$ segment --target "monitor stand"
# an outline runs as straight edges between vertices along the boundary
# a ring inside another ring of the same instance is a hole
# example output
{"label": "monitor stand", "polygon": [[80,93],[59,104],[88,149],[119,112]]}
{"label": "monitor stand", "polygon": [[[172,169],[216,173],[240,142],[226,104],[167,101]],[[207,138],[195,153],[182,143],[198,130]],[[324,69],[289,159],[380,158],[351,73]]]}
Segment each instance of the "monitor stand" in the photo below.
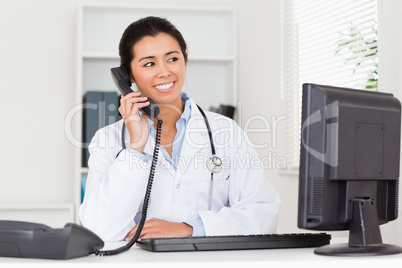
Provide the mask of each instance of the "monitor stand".
{"label": "monitor stand", "polygon": [[384,255],[397,254],[402,253],[402,247],[388,244],[383,244],[382,241],[377,212],[377,207],[373,199],[357,198],[353,200],[353,215],[350,224],[349,243],[327,245],[316,249],[314,253],[319,255],[336,256],[363,256]]}

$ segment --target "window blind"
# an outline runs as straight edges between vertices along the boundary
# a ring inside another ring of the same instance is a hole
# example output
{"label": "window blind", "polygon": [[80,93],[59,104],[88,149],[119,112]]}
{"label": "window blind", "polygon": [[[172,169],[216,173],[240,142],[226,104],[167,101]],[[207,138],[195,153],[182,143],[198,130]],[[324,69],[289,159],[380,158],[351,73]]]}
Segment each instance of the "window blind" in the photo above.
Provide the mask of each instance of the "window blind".
{"label": "window blind", "polygon": [[282,75],[283,95],[286,101],[287,124],[285,136],[286,140],[286,153],[287,171],[298,171],[299,161],[302,83],[311,83],[371,90],[378,90],[378,56],[377,5],[376,0],[328,0],[324,1],[310,0],[284,0],[282,9],[283,77]]}

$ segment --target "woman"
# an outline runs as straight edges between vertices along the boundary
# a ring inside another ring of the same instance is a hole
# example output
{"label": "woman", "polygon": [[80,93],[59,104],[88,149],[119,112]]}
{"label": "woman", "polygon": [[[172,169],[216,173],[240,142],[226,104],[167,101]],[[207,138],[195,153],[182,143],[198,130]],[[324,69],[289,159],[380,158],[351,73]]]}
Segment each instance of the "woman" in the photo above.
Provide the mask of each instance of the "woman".
{"label": "woman", "polygon": [[[84,201],[80,209],[80,218],[83,225],[97,233],[104,241],[130,240],[136,232],[141,215],[141,210],[152,158],[155,137],[156,119],[151,119],[139,109],[149,105],[148,98],[152,98],[158,105],[160,109],[159,119],[163,120],[160,144],[161,144],[147,216],[140,238],[201,236],[210,235],[271,233],[275,232],[280,202],[278,195],[266,178],[262,168],[251,168],[248,164],[251,159],[255,165],[258,158],[246,136],[233,120],[211,112],[205,112],[210,125],[217,154],[222,160],[224,168],[211,179],[211,171],[207,169],[206,162],[211,156],[211,147],[205,122],[196,103],[181,91],[184,83],[188,57],[186,44],[180,32],[167,19],[148,17],[130,24],[120,40],[119,51],[122,67],[127,70],[139,90],[121,98],[119,110],[124,119],[101,129],[95,135],[90,144],[89,170]],[[122,125],[126,125],[126,149],[119,148]]]}

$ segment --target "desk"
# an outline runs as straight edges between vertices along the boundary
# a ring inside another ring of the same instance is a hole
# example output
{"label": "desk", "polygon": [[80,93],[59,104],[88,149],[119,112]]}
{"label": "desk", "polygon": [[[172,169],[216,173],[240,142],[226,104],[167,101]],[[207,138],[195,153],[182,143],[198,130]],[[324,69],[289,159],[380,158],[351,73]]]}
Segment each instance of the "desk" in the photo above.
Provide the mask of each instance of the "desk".
{"label": "desk", "polygon": [[[216,251],[157,253],[149,252],[134,245],[130,250],[119,255],[114,256],[102,257],[91,255],[86,257],[69,260],[48,260],[36,259],[0,258],[0,267],[12,267],[16,265],[19,267],[43,267],[47,265],[50,267],[67,267],[128,267],[132,268],[139,265],[146,267],[185,267],[189,268],[198,267],[209,268],[220,267],[224,268],[239,267],[251,268],[258,267],[270,267],[274,268],[291,267],[320,267],[324,268],[335,267],[339,268],[358,267],[379,267],[383,268],[392,267],[400,267],[402,264],[402,254],[384,256],[362,257],[333,257],[314,255],[314,248],[284,249],[254,250]],[[104,249],[113,249],[125,244],[123,242],[116,243],[107,243]],[[333,238],[330,242],[335,243],[345,242],[344,238]]]}

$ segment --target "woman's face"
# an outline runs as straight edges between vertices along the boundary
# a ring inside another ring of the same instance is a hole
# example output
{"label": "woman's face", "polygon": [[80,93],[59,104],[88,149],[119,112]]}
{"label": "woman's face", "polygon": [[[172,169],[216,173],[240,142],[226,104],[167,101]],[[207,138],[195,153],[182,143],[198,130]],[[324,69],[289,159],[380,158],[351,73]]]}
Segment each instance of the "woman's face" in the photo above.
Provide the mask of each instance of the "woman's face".
{"label": "woman's face", "polygon": [[154,37],[148,35],[136,43],[133,48],[134,53],[134,57],[131,63],[132,74],[137,85],[143,96],[149,97],[159,104],[181,104],[180,93],[184,83],[185,77],[186,63],[180,47],[177,41],[171,36],[165,33],[161,33]]}

